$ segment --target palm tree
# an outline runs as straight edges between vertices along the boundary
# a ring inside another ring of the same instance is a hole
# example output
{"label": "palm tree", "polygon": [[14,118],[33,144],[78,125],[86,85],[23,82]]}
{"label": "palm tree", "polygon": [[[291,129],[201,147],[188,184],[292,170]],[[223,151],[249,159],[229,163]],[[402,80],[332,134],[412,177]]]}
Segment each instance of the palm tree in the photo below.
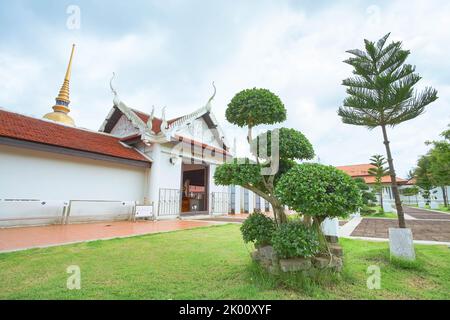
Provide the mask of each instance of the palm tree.
{"label": "palm tree", "polygon": [[415,118],[424,112],[426,106],[437,99],[437,91],[429,86],[419,93],[412,88],[422,79],[415,71],[415,67],[405,62],[411,51],[402,49],[402,43],[398,41],[385,45],[390,34],[387,34],[375,43],[364,39],[365,50],[354,49],[346,52],[354,55],[344,62],[354,67],[353,77],[343,80],[343,85],[347,87],[346,91],[348,96],[344,101],[338,112],[344,123],[355,125],[364,126],[371,130],[377,127],[381,127],[389,168],[393,193],[398,214],[399,228],[406,227],[397,184],[395,171],[387,133],[387,127],[393,127],[405,121]]}
{"label": "palm tree", "polygon": [[381,155],[373,155],[370,159],[370,163],[372,166],[368,171],[369,174],[375,177],[375,183],[377,192],[378,191],[380,198],[380,202],[382,210],[383,211],[384,211],[383,202],[383,191],[382,178],[385,176],[389,175],[389,170],[385,168],[386,162],[385,158]]}

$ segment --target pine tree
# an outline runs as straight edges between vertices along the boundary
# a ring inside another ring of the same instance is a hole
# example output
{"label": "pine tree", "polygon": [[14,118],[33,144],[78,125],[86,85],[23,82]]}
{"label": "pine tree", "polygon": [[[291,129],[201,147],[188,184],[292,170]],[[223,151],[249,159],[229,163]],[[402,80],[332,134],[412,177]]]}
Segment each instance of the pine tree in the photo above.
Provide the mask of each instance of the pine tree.
{"label": "pine tree", "polygon": [[385,168],[386,162],[385,158],[381,155],[373,155],[370,159],[370,163],[373,167],[368,170],[369,174],[375,177],[375,181],[376,191],[379,193],[380,199],[381,210],[384,211],[383,202],[383,189],[382,178],[385,176],[389,175],[389,170]]}
{"label": "pine tree", "polygon": [[343,62],[352,65],[354,77],[343,80],[343,85],[347,87],[346,91],[348,96],[344,101],[338,112],[344,123],[366,127],[370,129],[381,127],[390,173],[393,192],[397,209],[400,229],[406,227],[396,179],[396,175],[387,133],[387,127],[393,127],[401,123],[415,118],[424,112],[426,106],[437,99],[437,91],[429,87],[418,93],[413,87],[422,79],[415,71],[415,67],[405,62],[411,51],[402,49],[402,43],[398,41],[385,45],[390,34],[386,34],[377,43],[365,40],[365,51],[357,49],[346,51],[353,56]]}

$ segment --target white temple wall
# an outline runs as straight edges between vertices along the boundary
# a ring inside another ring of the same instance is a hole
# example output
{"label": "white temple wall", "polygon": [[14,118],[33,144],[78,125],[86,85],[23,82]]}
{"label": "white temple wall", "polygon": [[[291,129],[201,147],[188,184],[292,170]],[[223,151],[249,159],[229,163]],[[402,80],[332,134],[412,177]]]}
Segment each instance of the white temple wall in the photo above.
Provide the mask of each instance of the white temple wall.
{"label": "white temple wall", "polygon": [[[0,226],[51,223],[58,223],[62,214],[63,205],[70,200],[90,200],[89,202],[74,202],[72,221],[76,221],[76,215],[84,216],[87,220],[91,216],[105,213],[112,218],[129,214],[132,207],[131,202],[143,202],[147,169],[106,161],[89,159],[46,152],[0,145]],[[109,200],[109,202],[100,204],[91,200]],[[54,219],[31,219],[35,217],[54,217]],[[11,199],[22,200],[40,200],[38,201],[11,201]],[[19,219],[13,221],[9,218]]]}

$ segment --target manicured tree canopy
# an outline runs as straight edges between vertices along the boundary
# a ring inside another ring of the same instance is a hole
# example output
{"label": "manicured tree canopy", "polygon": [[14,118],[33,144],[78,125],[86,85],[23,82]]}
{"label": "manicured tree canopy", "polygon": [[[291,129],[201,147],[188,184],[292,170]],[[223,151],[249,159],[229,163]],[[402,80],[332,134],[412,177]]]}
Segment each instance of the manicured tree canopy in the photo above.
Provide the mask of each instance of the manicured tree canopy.
{"label": "manicured tree canopy", "polygon": [[264,188],[261,173],[261,166],[251,162],[247,159],[235,159],[230,163],[226,163],[221,165],[217,167],[214,173],[214,180],[217,185],[228,185],[251,186],[262,188]]}
{"label": "manicured tree canopy", "polygon": [[276,195],[282,202],[297,211],[307,215],[315,217],[319,222],[323,221],[326,217],[344,217],[350,213],[355,212],[361,205],[361,194],[355,181],[347,174],[333,167],[314,163],[304,163],[296,166],[284,175],[280,179],[276,187]]}
{"label": "manicured tree canopy", "polygon": [[273,124],[286,120],[286,110],[284,105],[278,96],[266,89],[260,89],[254,88],[252,89],[246,89],[236,94],[229,104],[226,113],[226,118],[229,122],[237,125],[241,127],[247,126],[252,127],[262,124]]}
{"label": "manicured tree canopy", "polygon": [[[267,89],[260,89],[255,88],[244,90],[236,94],[230,102],[226,111],[226,117],[229,122],[248,129],[247,140],[254,155],[258,153],[257,141],[262,138],[260,145],[266,150],[258,155],[252,163],[244,164],[240,161],[236,161],[219,166],[215,171],[214,178],[216,185],[238,185],[250,190],[269,202],[272,206],[276,225],[285,223],[287,219],[284,206],[275,195],[275,186],[282,175],[289,171],[296,164],[294,160],[311,159],[314,155],[313,148],[303,134],[293,129],[281,128],[276,131],[269,131],[263,139],[261,134],[258,139],[253,140],[252,133],[253,127],[263,124],[272,124],[284,121],[286,117],[286,109],[280,98]],[[271,139],[280,152],[277,157],[271,154]]]}
{"label": "manicured tree canopy", "polygon": [[[311,160],[314,156],[314,151],[312,145],[306,137],[300,132],[294,129],[286,128],[282,128],[278,129],[274,129],[278,132],[278,138],[279,158],[283,160]],[[260,157],[264,155],[271,157],[271,151],[272,132],[275,130],[269,130],[257,136],[252,142],[252,151]],[[262,142],[267,140],[267,144]]]}

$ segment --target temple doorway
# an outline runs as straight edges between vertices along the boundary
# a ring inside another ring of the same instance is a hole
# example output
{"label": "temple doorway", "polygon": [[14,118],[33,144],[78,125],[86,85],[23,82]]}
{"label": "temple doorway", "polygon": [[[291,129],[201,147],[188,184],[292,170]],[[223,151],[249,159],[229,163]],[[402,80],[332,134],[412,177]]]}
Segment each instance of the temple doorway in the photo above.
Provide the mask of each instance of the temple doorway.
{"label": "temple doorway", "polygon": [[181,214],[204,214],[208,213],[208,166],[201,164],[187,164],[183,163],[182,168],[182,181],[181,190],[182,194],[181,197],[182,201],[181,206]]}

